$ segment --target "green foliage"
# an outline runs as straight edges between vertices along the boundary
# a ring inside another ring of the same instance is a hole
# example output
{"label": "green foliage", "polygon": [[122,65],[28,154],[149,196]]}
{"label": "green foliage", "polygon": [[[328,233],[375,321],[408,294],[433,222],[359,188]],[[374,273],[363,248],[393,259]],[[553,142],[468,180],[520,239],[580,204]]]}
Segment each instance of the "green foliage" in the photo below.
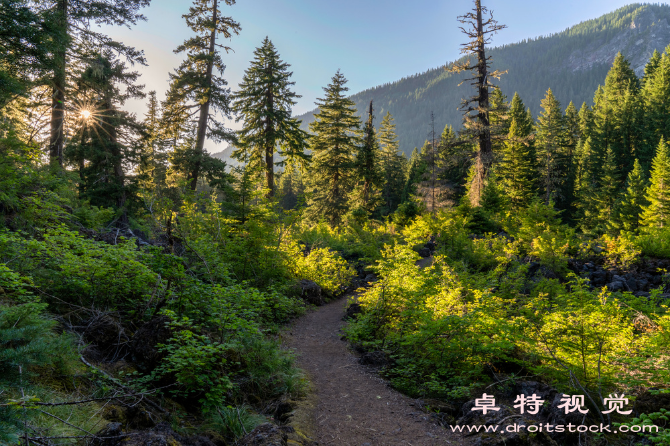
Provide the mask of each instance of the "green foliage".
{"label": "green foliage", "polygon": [[[618,427],[624,425],[629,427],[634,426],[642,426],[646,432],[639,432],[638,435],[648,441],[655,445],[664,446],[670,445],[670,429],[668,429],[670,419],[670,415],[667,409],[661,408],[659,412],[655,412],[648,414],[643,414],[626,423],[614,423],[614,427]],[[655,429],[646,430],[648,426],[656,426],[659,428],[657,433]]]}
{"label": "green foliage", "polygon": [[225,406],[221,405],[210,411],[208,418],[206,422],[207,427],[219,433],[231,442],[235,442],[251,431],[257,426],[266,421],[265,417],[253,414],[248,406]]}
{"label": "green foliage", "polygon": [[290,117],[292,106],[296,104],[296,99],[301,97],[288,89],[295,83],[289,81],[291,74],[288,70],[290,65],[281,60],[272,42],[266,37],[261,46],[254,51],[254,60],[246,71],[239,91],[234,94],[233,110],[238,114],[237,121],[244,119],[244,127],[239,131],[238,142],[239,148],[232,155],[248,164],[250,168],[264,171],[266,179],[266,186],[272,196],[275,190],[274,177],[274,154],[277,146],[281,147],[277,153],[283,158],[278,164],[283,166],[286,161],[304,164],[310,159],[304,152],[308,137],[307,133],[300,129],[300,121]]}
{"label": "green foliage", "polygon": [[310,214],[314,220],[323,218],[332,226],[337,226],[342,222],[342,218],[348,211],[348,198],[353,185],[354,161],[353,156],[356,152],[359,141],[357,134],[360,128],[360,120],[355,114],[354,103],[344,95],[348,89],[345,85],[347,81],[339,70],[325,89],[326,97],[319,100],[320,111],[315,117],[315,121],[309,126],[314,135],[310,144],[314,159],[311,168],[310,194],[309,199]]}
{"label": "green foliage", "polygon": [[340,294],[346,287],[355,274],[344,259],[337,253],[332,251],[328,248],[312,247],[306,256],[302,256],[299,251],[296,252],[293,267],[295,276],[316,282],[327,296],[335,297]]}
{"label": "green foliage", "polygon": [[644,208],[643,217],[643,226],[662,228],[670,225],[670,148],[662,137],[652,164],[650,184],[647,190],[646,199],[649,205]]}

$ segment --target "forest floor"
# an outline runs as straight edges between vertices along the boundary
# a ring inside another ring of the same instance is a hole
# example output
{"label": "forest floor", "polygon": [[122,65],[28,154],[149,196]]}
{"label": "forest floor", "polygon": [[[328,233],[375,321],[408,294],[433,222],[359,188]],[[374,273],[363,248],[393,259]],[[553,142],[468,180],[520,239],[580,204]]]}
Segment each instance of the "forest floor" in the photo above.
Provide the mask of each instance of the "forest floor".
{"label": "forest floor", "polygon": [[296,352],[298,364],[309,376],[316,397],[312,416],[314,425],[313,434],[319,445],[355,446],[436,445],[463,445],[467,444],[459,435],[449,432],[432,421],[430,415],[422,411],[420,402],[403,395],[393,389],[370,368],[359,364],[358,359],[348,348],[347,342],[343,340],[341,331],[347,296],[319,308],[296,321],[282,336],[285,346]]}

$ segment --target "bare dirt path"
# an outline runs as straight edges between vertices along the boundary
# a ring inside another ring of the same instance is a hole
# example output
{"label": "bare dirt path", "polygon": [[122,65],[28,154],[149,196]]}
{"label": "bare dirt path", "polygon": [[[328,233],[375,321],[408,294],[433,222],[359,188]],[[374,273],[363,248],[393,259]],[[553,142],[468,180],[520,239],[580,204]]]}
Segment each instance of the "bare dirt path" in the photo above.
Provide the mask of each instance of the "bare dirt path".
{"label": "bare dirt path", "polygon": [[297,353],[299,366],[308,373],[314,386],[318,401],[315,411],[316,439],[319,445],[355,446],[400,445],[466,445],[465,440],[433,423],[428,415],[421,411],[416,401],[395,391],[373,372],[358,363],[356,357],[349,351],[340,331],[347,299],[343,298],[324,306],[300,319],[283,336],[285,345]]}

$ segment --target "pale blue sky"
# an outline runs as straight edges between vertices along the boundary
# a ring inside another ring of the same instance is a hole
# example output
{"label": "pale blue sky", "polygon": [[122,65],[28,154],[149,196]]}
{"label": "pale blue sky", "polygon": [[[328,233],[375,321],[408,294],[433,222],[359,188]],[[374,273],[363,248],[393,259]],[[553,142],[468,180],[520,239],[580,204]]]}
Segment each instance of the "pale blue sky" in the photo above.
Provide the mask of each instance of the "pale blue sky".
{"label": "pale blue sky", "polygon": [[[296,115],[313,109],[315,100],[338,68],[342,70],[352,93],[436,67],[459,56],[459,44],[465,41],[455,18],[472,8],[472,0],[416,0],[412,2],[395,0],[238,0],[236,5],[223,7],[222,12],[240,23],[243,31],[228,42],[235,52],[222,56],[227,66],[225,77],[235,91],[257,47],[266,35],[273,41],[283,59],[292,65],[296,93],[303,95],[294,109]],[[182,17],[192,2],[185,0],[154,0],[144,12],[148,19],[129,30],[122,28],[106,28],[105,32],[114,38],[145,51],[149,66],[140,68],[147,91],[155,90],[162,99],[167,88],[168,72],[180,64],[181,56],[173,54],[173,50],[191,34]],[[558,32],[582,21],[597,17],[630,3],[623,0],[483,0],[499,22],[509,27],[494,37],[494,45],[512,43],[526,38]],[[129,103],[127,108],[140,114],[145,113],[143,103]],[[222,149],[213,147],[208,143],[209,151]]]}

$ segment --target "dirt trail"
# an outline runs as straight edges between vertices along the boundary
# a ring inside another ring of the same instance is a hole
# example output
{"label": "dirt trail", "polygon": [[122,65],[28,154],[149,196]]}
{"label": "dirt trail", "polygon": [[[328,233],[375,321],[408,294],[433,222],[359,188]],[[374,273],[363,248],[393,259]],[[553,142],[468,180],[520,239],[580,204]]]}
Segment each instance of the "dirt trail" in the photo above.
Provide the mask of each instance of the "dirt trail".
{"label": "dirt trail", "polygon": [[284,344],[297,352],[300,367],[307,371],[314,386],[318,400],[315,411],[316,439],[319,445],[355,446],[400,445],[462,445],[467,444],[461,438],[433,423],[428,415],[421,411],[417,402],[391,389],[382,379],[365,367],[358,364],[357,359],[348,349],[340,331],[347,298],[326,305],[298,320],[293,327],[284,334]]}

